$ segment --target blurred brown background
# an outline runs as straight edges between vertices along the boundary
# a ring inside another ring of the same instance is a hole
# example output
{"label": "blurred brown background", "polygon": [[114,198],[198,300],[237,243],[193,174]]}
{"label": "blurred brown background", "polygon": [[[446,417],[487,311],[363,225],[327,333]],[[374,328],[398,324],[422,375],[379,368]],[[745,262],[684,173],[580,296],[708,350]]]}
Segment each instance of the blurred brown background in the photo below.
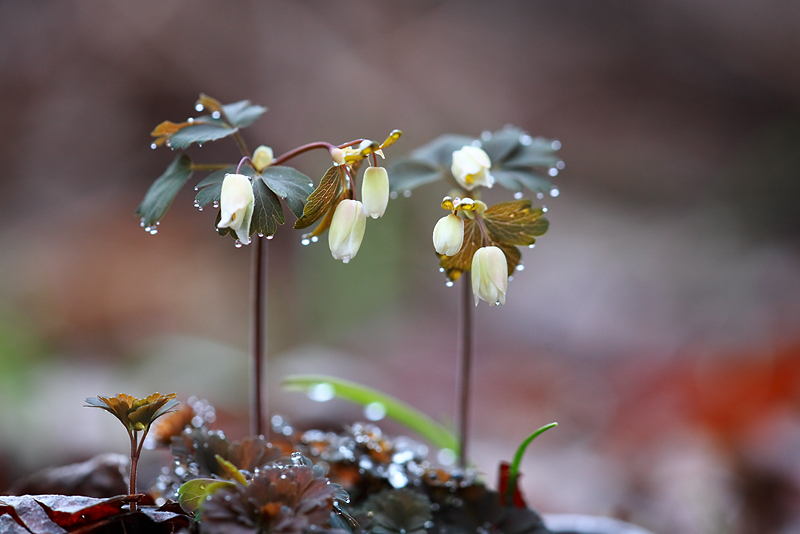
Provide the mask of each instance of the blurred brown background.
{"label": "blurred brown background", "polygon": [[[497,466],[531,430],[553,420],[561,425],[535,442],[522,465],[528,502],[544,511],[614,514],[663,533],[800,532],[800,209],[800,5],[794,1],[493,2],[463,1],[347,2],[117,1],[0,2],[0,488],[40,467],[126,449],[125,434],[111,418],[81,407],[85,396],[162,391],[204,397],[217,407],[220,426],[238,439],[246,430],[249,253],[213,233],[213,210],[193,210],[191,186],[180,194],[154,237],[142,231],[133,212],[151,183],[174,157],[166,148],[151,151],[149,133],[159,121],[187,118],[200,91],[230,102],[247,98],[270,109],[245,135],[251,146],[270,144],[277,154],[308,141],[383,137],[394,127],[406,132],[386,156],[400,155],[446,131],[472,135],[510,123],[562,142],[566,168],[554,180],[562,195],[546,200],[552,225],[510,285],[507,305],[498,309],[480,305],[472,438],[474,459],[493,483]],[[280,229],[270,246],[270,407],[301,425],[360,418],[358,408],[336,401],[320,404],[278,388],[281,376],[299,372],[326,372],[378,387],[443,420],[453,419],[458,290],[446,288],[429,241],[443,188],[435,184],[391,202],[385,218],[370,222],[359,256],[346,266],[331,259],[324,242],[304,248],[290,224]],[[236,160],[234,143],[225,140],[189,151],[200,162]],[[326,154],[297,159],[298,168],[317,179],[328,165]]]}

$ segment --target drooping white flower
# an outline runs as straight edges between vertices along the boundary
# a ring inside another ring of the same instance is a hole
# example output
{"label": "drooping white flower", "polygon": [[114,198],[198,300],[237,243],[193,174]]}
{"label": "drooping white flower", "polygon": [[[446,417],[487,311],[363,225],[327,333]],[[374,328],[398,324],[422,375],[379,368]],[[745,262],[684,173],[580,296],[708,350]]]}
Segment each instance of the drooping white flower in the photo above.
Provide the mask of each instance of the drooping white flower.
{"label": "drooping white flower", "polygon": [[347,263],[356,256],[364,235],[366,223],[366,214],[361,202],[349,199],[345,199],[338,204],[335,210],[328,233],[330,249],[333,257]]}
{"label": "drooping white flower", "polygon": [[459,252],[462,246],[464,234],[464,221],[456,215],[451,213],[440,219],[436,224],[433,231],[433,243],[437,253],[447,256],[453,256]]}
{"label": "drooping white flower", "polygon": [[491,304],[504,304],[508,279],[508,266],[506,258],[501,249],[495,246],[481,247],[474,254],[471,266],[472,287],[476,306],[481,298]]}
{"label": "drooping white flower", "polygon": [[389,198],[389,184],[388,175],[386,169],[382,167],[369,167],[365,172],[362,181],[362,201],[365,212],[374,219],[381,217],[385,212]]}
{"label": "drooping white flower", "polygon": [[256,171],[260,172],[271,164],[274,160],[273,150],[269,147],[261,145],[254,151],[252,159],[253,166]]}
{"label": "drooping white flower", "polygon": [[491,162],[489,156],[480,148],[472,146],[465,146],[453,153],[451,169],[453,175],[460,184],[468,190],[471,190],[477,186],[483,186],[491,188],[494,183],[494,177],[490,174]]}
{"label": "drooping white flower", "polygon": [[230,228],[242,244],[247,245],[250,241],[250,227],[254,204],[254,195],[252,185],[247,176],[240,174],[228,174],[223,180],[220,197],[220,221],[217,225],[218,228]]}

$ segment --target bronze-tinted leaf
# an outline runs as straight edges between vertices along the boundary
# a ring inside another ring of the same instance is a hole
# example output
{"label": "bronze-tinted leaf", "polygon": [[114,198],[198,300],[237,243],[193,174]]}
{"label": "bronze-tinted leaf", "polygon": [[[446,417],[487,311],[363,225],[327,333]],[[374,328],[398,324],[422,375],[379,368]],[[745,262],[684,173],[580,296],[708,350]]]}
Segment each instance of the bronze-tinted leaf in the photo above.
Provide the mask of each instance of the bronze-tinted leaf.
{"label": "bronze-tinted leaf", "polygon": [[195,121],[172,134],[167,141],[167,145],[173,149],[184,149],[195,143],[201,144],[208,141],[216,140],[230,136],[237,132],[239,128],[232,128],[221,122],[209,122]]}
{"label": "bronze-tinted leaf", "polygon": [[266,236],[274,235],[279,224],[281,225],[285,223],[285,215],[279,199],[275,193],[270,190],[262,180],[256,179],[252,181],[254,196],[254,204],[252,220],[250,228],[251,234],[256,233]]}
{"label": "bronze-tinted leaf", "polygon": [[380,145],[380,149],[385,148],[393,144],[400,138],[402,134],[402,130],[394,129],[389,135],[385,141]]}
{"label": "bronze-tinted leaf", "polygon": [[331,208],[333,204],[338,197],[338,194],[342,187],[343,177],[343,167],[339,166],[331,166],[321,180],[319,186],[310,195],[304,208],[302,217],[296,221],[294,228],[299,229],[306,228],[324,216]]}
{"label": "bronze-tinted leaf", "polygon": [[484,224],[492,242],[516,246],[525,246],[535,243],[535,236],[541,236],[546,232],[550,223],[542,216],[544,211],[540,208],[532,208],[530,199],[523,199],[515,201],[497,204],[487,209],[483,216]]}
{"label": "bronze-tinted leaf", "polygon": [[223,112],[223,106],[220,101],[208,95],[201,93],[198,99],[197,104],[203,109],[207,110],[211,112]]}
{"label": "bronze-tinted leaf", "polygon": [[286,200],[287,205],[292,212],[299,220],[303,215],[303,211],[309,196],[314,191],[312,179],[292,167],[284,166],[268,166],[262,172],[260,176],[269,188],[280,197]]}
{"label": "bronze-tinted leaf", "polygon": [[161,176],[153,183],[135,212],[142,218],[145,226],[151,226],[161,219],[173,201],[177,194],[192,174],[191,165],[191,160],[187,154],[178,155]]}

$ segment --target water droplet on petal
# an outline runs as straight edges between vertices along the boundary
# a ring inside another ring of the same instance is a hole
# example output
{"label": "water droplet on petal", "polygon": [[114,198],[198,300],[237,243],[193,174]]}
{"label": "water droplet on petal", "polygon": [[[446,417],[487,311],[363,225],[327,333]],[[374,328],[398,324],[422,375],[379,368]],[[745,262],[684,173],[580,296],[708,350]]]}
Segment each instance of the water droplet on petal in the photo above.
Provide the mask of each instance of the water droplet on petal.
{"label": "water droplet on petal", "polygon": [[508,280],[509,282],[513,281],[513,276],[508,276]]}
{"label": "water droplet on petal", "polygon": [[480,148],[482,145],[481,141],[477,139],[471,142],[471,146]]}
{"label": "water droplet on petal", "polygon": [[389,196],[390,196],[391,199],[395,199],[399,196],[398,195],[397,191],[391,191]]}
{"label": "water droplet on petal", "polygon": [[204,110],[204,106],[200,103],[197,103],[195,106],[195,110],[198,112],[202,112]]}
{"label": "water droplet on petal", "polygon": [[335,389],[332,384],[323,382],[313,386],[308,390],[307,394],[310,399],[319,402],[325,402],[335,398]]}
{"label": "water droplet on petal", "polygon": [[234,244],[234,245],[238,250],[238,248],[242,248],[243,244],[240,240],[237,239]]}
{"label": "water droplet on petal", "polygon": [[536,245],[535,244],[531,244],[527,247],[530,249],[536,248],[535,247]]}
{"label": "water droplet on petal", "polygon": [[552,149],[555,150],[559,150],[561,147],[561,142],[557,140],[554,140],[551,144]]}
{"label": "water droplet on petal", "polygon": [[548,208],[546,206],[542,206],[542,211],[546,213],[547,211],[548,213]]}
{"label": "water droplet on petal", "polygon": [[264,236],[264,234],[260,232],[257,233],[259,234],[257,234],[259,238],[263,238]]}
{"label": "water droplet on petal", "polygon": [[151,143],[150,148],[154,150],[157,148],[157,147],[156,143]]}
{"label": "water droplet on petal", "polygon": [[515,271],[523,271],[525,268],[523,264],[521,263],[517,265],[515,269],[517,270]]}
{"label": "water droplet on petal", "polygon": [[560,192],[559,189],[555,188],[554,188],[550,190],[550,195],[551,197],[555,197],[559,196]]}
{"label": "water droplet on petal", "polygon": [[378,421],[384,418],[387,411],[385,405],[379,402],[372,402],[365,406],[363,412],[365,417],[369,420],[374,421]]}
{"label": "water droplet on petal", "polygon": [[407,190],[403,192],[403,196],[406,198],[409,198],[412,194],[413,193],[409,190]]}
{"label": "water droplet on petal", "polygon": [[274,235],[270,235],[266,237],[268,240],[272,240],[274,237]]}
{"label": "water droplet on petal", "polygon": [[301,244],[304,246],[306,246],[310,244],[311,242],[309,239],[305,238],[304,237],[301,241]]}
{"label": "water droplet on petal", "polygon": [[515,199],[522,199],[523,195],[524,194],[520,191],[516,192],[513,195]]}
{"label": "water droplet on petal", "polygon": [[521,145],[526,146],[530,145],[532,142],[532,138],[529,134],[525,134],[521,136],[520,135],[519,141]]}

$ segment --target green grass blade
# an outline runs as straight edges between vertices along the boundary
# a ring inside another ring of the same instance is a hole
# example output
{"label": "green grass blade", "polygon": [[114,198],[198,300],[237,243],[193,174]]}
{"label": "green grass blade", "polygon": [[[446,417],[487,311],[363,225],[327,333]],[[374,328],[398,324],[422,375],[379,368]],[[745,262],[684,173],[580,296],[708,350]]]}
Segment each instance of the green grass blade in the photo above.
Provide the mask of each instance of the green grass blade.
{"label": "green grass blade", "polygon": [[449,449],[458,454],[458,443],[454,434],[445,427],[418,410],[399,400],[375,389],[353,382],[325,375],[294,375],[283,378],[283,387],[289,390],[307,392],[316,386],[327,384],[331,386],[338,397],[364,406],[374,403],[379,403],[385,408],[387,416],[409,428],[436,446],[443,449]]}

